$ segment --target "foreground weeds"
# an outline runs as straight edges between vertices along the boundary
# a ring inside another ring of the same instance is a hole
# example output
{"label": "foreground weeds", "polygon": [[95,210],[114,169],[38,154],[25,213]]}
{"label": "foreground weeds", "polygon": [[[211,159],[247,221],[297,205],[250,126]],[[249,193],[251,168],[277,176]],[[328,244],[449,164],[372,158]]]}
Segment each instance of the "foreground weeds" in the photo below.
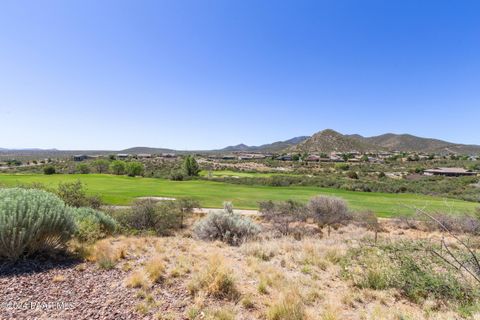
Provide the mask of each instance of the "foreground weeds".
{"label": "foreground weeds", "polygon": [[466,311],[477,303],[480,293],[475,283],[468,278],[463,276],[459,271],[438,257],[432,254],[434,244],[423,241],[400,241],[396,242],[385,242],[376,247],[363,245],[358,247],[349,249],[347,255],[341,260],[343,277],[352,281],[355,286],[362,289],[372,289],[376,290],[397,289],[402,296],[415,303],[420,304],[430,300],[447,307],[456,307]]}

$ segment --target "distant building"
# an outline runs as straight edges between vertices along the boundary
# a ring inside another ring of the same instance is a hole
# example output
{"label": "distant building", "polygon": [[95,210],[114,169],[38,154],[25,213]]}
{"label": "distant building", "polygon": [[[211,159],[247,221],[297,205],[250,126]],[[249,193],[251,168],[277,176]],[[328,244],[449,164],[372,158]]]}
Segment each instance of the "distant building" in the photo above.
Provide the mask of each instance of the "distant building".
{"label": "distant building", "polygon": [[462,176],[473,176],[478,174],[479,173],[469,170],[467,170],[463,168],[454,168],[438,167],[440,168],[436,168],[424,170],[424,175],[432,176],[436,175],[447,176],[457,176],[455,177]]}
{"label": "distant building", "polygon": [[126,159],[130,157],[130,154],[117,154],[116,157],[118,159]]}
{"label": "distant building", "polygon": [[162,153],[161,156],[165,158],[175,158],[177,157],[175,153]]}
{"label": "distant building", "polygon": [[283,156],[277,157],[276,160],[287,161],[292,161],[292,156],[290,155],[285,155]]}
{"label": "distant building", "polygon": [[73,157],[73,161],[83,161],[89,158],[88,157],[87,155],[74,155]]}
{"label": "distant building", "polygon": [[319,162],[321,158],[320,156],[314,155],[310,155],[304,159],[306,160],[304,161],[311,162]]}
{"label": "distant building", "polygon": [[141,159],[148,158],[152,158],[152,155],[150,154],[137,154],[137,158]]}

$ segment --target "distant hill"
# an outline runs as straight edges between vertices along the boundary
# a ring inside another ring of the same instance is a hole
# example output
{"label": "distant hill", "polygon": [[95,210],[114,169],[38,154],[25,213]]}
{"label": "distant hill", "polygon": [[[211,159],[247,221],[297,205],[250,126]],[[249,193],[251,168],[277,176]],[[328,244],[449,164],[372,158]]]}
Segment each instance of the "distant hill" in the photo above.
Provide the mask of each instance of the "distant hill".
{"label": "distant hill", "polygon": [[389,150],[423,152],[427,153],[431,152],[436,153],[459,153],[461,154],[480,153],[480,146],[474,145],[470,145],[458,144],[436,139],[418,137],[408,134],[398,134],[388,133],[382,135],[370,137],[363,137],[359,135],[353,135],[347,136],[360,142],[373,145]]}
{"label": "distant hill", "polygon": [[279,152],[296,145],[304,141],[310,137],[307,136],[300,136],[288,140],[275,142],[270,144],[266,144],[258,146],[250,146],[243,144],[233,146],[229,146],[218,151],[227,152],[232,152],[236,151],[245,152]]}
{"label": "distant hill", "polygon": [[171,153],[176,153],[177,151],[175,150],[163,148],[142,147],[134,147],[130,148],[118,151],[117,153],[136,154],[152,154]]}
{"label": "distant hill", "polygon": [[365,137],[358,134],[344,135],[331,129],[327,129],[310,136],[301,136],[286,140],[258,146],[250,146],[243,144],[234,145],[218,150],[175,150],[166,148],[136,147],[120,150],[68,150],[46,149],[10,149],[0,148],[0,160],[13,159],[66,158],[70,157],[75,154],[104,155],[119,153],[138,154],[144,153],[149,154],[174,153],[178,154],[201,153],[259,152],[270,153],[308,152],[313,153],[348,152],[356,151],[360,152],[379,151],[408,151],[430,153],[480,154],[480,145],[468,145],[448,142],[438,139],[424,138],[406,134],[397,134],[389,133],[377,136]]}
{"label": "distant hill", "polygon": [[288,149],[288,151],[295,152],[323,153],[336,152],[349,152],[354,151],[363,152],[376,150],[380,149],[378,147],[363,141],[359,139],[344,135],[331,129],[326,129],[315,134],[311,137]]}

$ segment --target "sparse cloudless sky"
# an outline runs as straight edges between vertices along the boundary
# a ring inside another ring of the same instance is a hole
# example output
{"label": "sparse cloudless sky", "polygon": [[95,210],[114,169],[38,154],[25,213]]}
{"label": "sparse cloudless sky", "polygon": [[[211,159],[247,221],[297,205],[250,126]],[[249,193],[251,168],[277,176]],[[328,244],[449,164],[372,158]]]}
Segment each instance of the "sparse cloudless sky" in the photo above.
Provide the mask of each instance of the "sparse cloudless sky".
{"label": "sparse cloudless sky", "polygon": [[388,132],[407,133],[462,143],[480,144],[480,1],[474,0],[361,0],[264,1],[258,0],[130,0],[0,0],[0,148],[119,149],[135,146],[166,147],[180,149],[211,149],[239,143],[256,145],[313,133],[326,128],[369,136]]}

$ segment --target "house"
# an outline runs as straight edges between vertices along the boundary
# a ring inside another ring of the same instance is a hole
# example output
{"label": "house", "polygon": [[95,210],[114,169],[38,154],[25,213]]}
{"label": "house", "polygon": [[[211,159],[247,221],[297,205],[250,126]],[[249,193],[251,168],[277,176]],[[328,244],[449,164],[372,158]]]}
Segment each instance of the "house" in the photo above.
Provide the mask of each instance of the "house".
{"label": "house", "polygon": [[161,157],[168,158],[175,158],[177,157],[175,153],[163,153],[162,152]]}
{"label": "house", "polygon": [[424,175],[431,176],[437,175],[446,176],[456,176],[454,177],[463,176],[473,176],[478,174],[479,173],[469,170],[467,170],[463,168],[453,168],[439,167],[437,168],[436,168],[424,170]]}
{"label": "house", "polygon": [[277,157],[276,160],[287,161],[292,161],[292,156],[290,155],[285,155],[283,156]]}
{"label": "house", "polygon": [[117,159],[126,159],[130,157],[130,155],[128,154],[118,154],[116,155]]}
{"label": "house", "polygon": [[311,162],[319,162],[321,158],[320,156],[314,155],[310,155],[304,159],[306,160],[304,161]]}
{"label": "house", "polygon": [[73,157],[73,161],[83,161],[89,158],[88,157],[88,156],[83,154],[81,155],[74,155]]}
{"label": "house", "polygon": [[152,155],[150,154],[137,154],[137,158],[139,159],[152,158]]}

